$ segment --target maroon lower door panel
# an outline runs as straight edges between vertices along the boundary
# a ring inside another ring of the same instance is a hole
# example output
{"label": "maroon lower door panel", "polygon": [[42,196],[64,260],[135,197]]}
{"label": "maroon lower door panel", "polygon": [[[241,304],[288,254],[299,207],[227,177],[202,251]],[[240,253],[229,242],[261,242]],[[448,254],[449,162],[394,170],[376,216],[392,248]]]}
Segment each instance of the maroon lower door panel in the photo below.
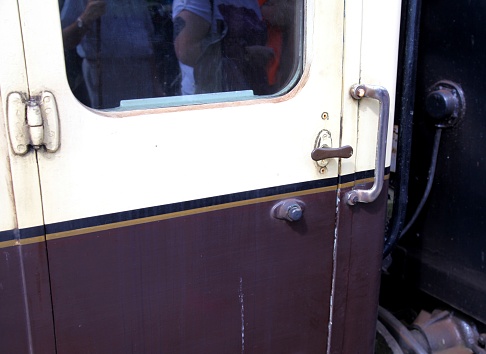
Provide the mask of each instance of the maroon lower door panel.
{"label": "maroon lower door panel", "polygon": [[[349,207],[341,201],[336,220],[336,192],[332,190],[298,197],[305,203],[304,217],[295,223],[272,218],[270,210],[278,201],[252,202],[245,201],[230,208],[192,210],[145,222],[140,219],[96,228],[89,233],[50,239],[48,243],[49,263],[57,353],[283,353],[373,353],[386,200],[386,185],[378,201]],[[343,202],[347,189],[340,190],[340,197]]]}
{"label": "maroon lower door panel", "polygon": [[332,280],[336,191],[299,197],[306,205],[303,219],[293,223],[272,218],[269,211],[276,202],[266,202],[186,215],[153,222],[136,224],[48,241],[48,246],[57,348],[59,353],[320,353],[326,352]]}
{"label": "maroon lower door panel", "polygon": [[[256,202],[244,201],[230,208],[206,208],[168,215],[145,222],[141,219],[95,228],[91,232],[58,238],[52,237],[46,244],[33,240],[26,244],[1,248],[0,269],[0,353],[259,353],[372,353],[378,297],[386,197],[386,187],[377,202],[349,207],[341,201],[336,220],[336,193],[328,188],[328,192],[318,191],[298,198],[306,204],[302,220],[293,223],[273,218],[270,211],[277,201]],[[348,188],[339,191],[342,201]]]}
{"label": "maroon lower door panel", "polygon": [[46,354],[55,353],[55,346],[50,293],[45,243],[34,243],[20,246],[13,246],[0,248],[0,353],[11,354],[20,354],[27,353]]}
{"label": "maroon lower door panel", "polygon": [[[334,305],[332,312],[332,327],[330,353],[336,354],[349,353],[373,353],[379,294],[379,289],[382,261],[384,230],[387,200],[388,181],[385,181],[382,192],[377,200],[372,203],[349,206],[342,204],[339,212],[337,233],[339,234],[336,251]],[[350,188],[340,190],[340,199],[344,200],[346,193]],[[362,187],[370,188],[370,184]]]}

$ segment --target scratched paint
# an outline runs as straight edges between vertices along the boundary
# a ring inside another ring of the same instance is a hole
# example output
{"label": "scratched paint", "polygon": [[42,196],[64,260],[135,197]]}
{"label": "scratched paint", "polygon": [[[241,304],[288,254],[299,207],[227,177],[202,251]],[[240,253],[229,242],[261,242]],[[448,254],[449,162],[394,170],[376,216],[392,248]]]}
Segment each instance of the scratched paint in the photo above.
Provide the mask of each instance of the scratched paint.
{"label": "scratched paint", "polygon": [[[338,238],[338,229],[340,205],[341,200],[340,198],[341,188],[338,188],[336,199],[336,219],[334,232],[333,251],[333,267],[332,272],[333,272],[331,289],[330,300],[329,307],[330,305],[328,328],[328,334],[329,338],[332,334],[333,324],[334,300],[335,296],[336,276],[337,276],[336,271],[337,254]],[[331,348],[331,342],[329,339],[327,342],[327,348],[326,352],[330,354]]]}
{"label": "scratched paint", "polygon": [[240,277],[238,294],[239,296],[240,307],[241,327],[241,353],[243,354],[245,350],[245,321],[244,300],[243,285],[243,281],[242,277]]}

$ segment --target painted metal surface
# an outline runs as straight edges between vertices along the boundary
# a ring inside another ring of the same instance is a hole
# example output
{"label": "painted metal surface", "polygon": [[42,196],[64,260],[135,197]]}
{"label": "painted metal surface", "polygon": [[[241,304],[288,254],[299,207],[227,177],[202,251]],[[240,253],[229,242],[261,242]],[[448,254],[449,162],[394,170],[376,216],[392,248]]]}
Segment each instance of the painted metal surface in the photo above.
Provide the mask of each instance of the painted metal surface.
{"label": "painted metal surface", "polygon": [[[339,172],[337,160],[329,165],[325,176],[320,175],[309,157],[316,134],[325,127],[338,137],[340,133],[340,125],[342,66],[343,4],[339,2],[309,2],[306,7],[306,38],[304,75],[297,87],[284,97],[218,104],[212,104],[128,112],[94,112],[76,102],[58,68],[63,66],[61,41],[56,1],[35,5],[19,2],[24,15],[24,40],[28,49],[26,59],[29,67],[36,68],[29,77],[33,94],[47,86],[56,97],[61,118],[61,147],[55,157],[39,152],[39,169],[44,197],[45,223],[51,223],[175,202],[324,178],[335,178]],[[36,26],[39,12],[52,19],[52,26],[45,27],[42,34],[51,37],[50,44],[59,54],[49,59],[35,55],[43,49]],[[324,122],[321,118],[322,111],[328,111],[330,118]],[[61,184],[71,193],[56,193]],[[269,149],[269,143],[273,138],[275,149]],[[325,48],[336,48],[331,56]],[[197,157],[192,144],[197,144]]]}
{"label": "painted metal surface", "polygon": [[302,220],[293,223],[273,218],[270,211],[276,202],[271,201],[171,218],[163,221],[127,226],[114,231],[110,229],[48,241],[58,353],[108,352],[169,352],[173,353],[258,352],[324,352],[326,345],[331,279],[335,193],[331,191],[301,197],[308,207]]}
{"label": "painted metal surface", "polygon": [[52,314],[52,308],[45,242],[36,242],[34,243],[0,248],[0,308],[2,315],[0,322],[0,330],[2,334],[0,344],[0,353],[51,353],[55,352],[54,326]]}
{"label": "painted metal surface", "polygon": [[486,110],[481,94],[484,83],[485,40],[486,36],[485,28],[481,24],[486,14],[485,4],[480,2],[465,3],[450,1],[423,1],[419,47],[416,113],[419,119],[414,122],[411,174],[410,197],[411,215],[421,199],[425,188],[434,138],[436,119],[427,113],[427,96],[438,81],[447,80],[460,85],[464,93],[466,106],[464,117],[451,127],[443,128],[437,160],[437,168],[428,201],[414,225],[401,244],[407,248],[407,278],[421,289],[486,324],[486,304],[484,300],[486,285],[484,274],[486,267],[486,240],[484,236],[486,207],[481,201],[486,192],[486,168],[483,149],[486,132],[486,122],[483,118]]}
{"label": "painted metal surface", "polygon": [[[338,236],[336,240],[333,273],[334,271],[330,325],[332,329],[329,343],[328,352],[337,354],[342,353],[365,352],[372,353],[375,337],[375,327],[377,315],[379,288],[370,284],[375,284],[379,285],[381,273],[383,240],[383,224],[385,219],[387,192],[388,180],[385,180],[385,187],[375,203],[346,206],[340,209],[337,222],[337,232]],[[340,192],[340,198],[344,199],[350,188],[343,188]],[[361,185],[365,187],[371,187],[372,181]]]}
{"label": "painted metal surface", "polygon": [[0,46],[4,49],[1,56],[0,75],[0,95],[2,102],[0,113],[2,118],[0,131],[2,139],[0,152],[2,161],[2,187],[4,192],[2,197],[10,200],[2,200],[2,206],[5,210],[0,217],[2,227],[0,231],[26,228],[39,226],[43,224],[39,182],[36,158],[34,154],[28,154],[21,158],[14,155],[8,144],[8,135],[6,126],[7,100],[9,92],[28,92],[27,72],[25,62],[21,29],[17,4],[13,1],[5,1],[0,4],[1,17],[0,26]]}
{"label": "painted metal surface", "polygon": [[[375,203],[344,208],[339,215],[337,240],[332,228],[335,223],[333,208],[335,204],[333,187],[295,193],[307,206],[304,218],[296,223],[275,219],[270,212],[283,194],[260,200],[244,200],[226,207],[196,209],[192,212],[163,214],[159,219],[146,222],[139,217],[122,223],[50,234],[49,241],[50,271],[57,349],[59,353],[101,353],[115,349],[119,353],[136,351],[203,352],[290,352],[319,353],[327,350],[333,353],[352,352],[357,344],[372,351],[374,333],[366,323],[374,323],[377,301],[386,193]],[[49,330],[50,311],[43,243],[28,245],[30,251],[27,255],[28,283],[42,288],[29,290],[45,301],[32,309],[34,352],[49,352],[54,338]],[[17,350],[23,341],[3,341],[8,351]],[[21,277],[10,272],[10,280],[19,283]],[[19,251],[17,247],[2,249],[4,254]],[[342,189],[341,198],[350,190],[350,186]],[[18,303],[6,315],[17,309],[23,310]],[[17,299],[18,286],[11,299]]]}
{"label": "painted metal surface", "polygon": [[[375,141],[365,139],[371,130],[376,137],[376,126],[369,124],[368,116],[377,121],[377,109],[372,105],[357,106],[347,92],[350,85],[365,76],[373,85],[394,83],[396,54],[392,49],[372,60],[361,54],[367,51],[377,18],[384,7],[396,16],[399,12],[399,2],[382,1],[345,3],[337,1],[307,1],[305,11],[304,75],[295,88],[283,97],[249,101],[119,112],[92,111],[76,101],[59,69],[63,64],[57,1],[34,2],[19,0],[22,37],[17,40],[24,44],[29,86],[22,89],[34,96],[47,89],[56,97],[61,121],[61,148],[54,154],[29,152],[11,171],[13,185],[31,186],[35,199],[29,205],[22,193],[18,198],[19,221],[34,210],[27,222],[19,222],[16,228],[6,230],[2,251],[22,255],[10,264],[17,268],[1,277],[15,276],[6,304],[20,297],[30,305],[11,307],[30,314],[23,326],[32,330],[25,335],[35,352],[52,349],[55,331],[57,353],[158,351],[181,352],[352,352],[358,341],[364,341],[363,351],[372,351],[373,325],[362,326],[355,318],[374,324],[378,286],[377,268],[383,233],[384,195],[378,203],[351,209],[342,202],[343,194],[355,184],[370,185],[370,180],[362,180],[374,166]],[[341,163],[333,158],[322,175],[309,156],[317,133],[326,128],[343,143],[359,148],[353,158]],[[303,218],[293,223],[271,217],[272,207],[282,198],[299,198],[306,204]],[[398,22],[394,23],[387,38],[393,48],[398,35]],[[1,84],[14,80],[4,69]],[[18,340],[3,344],[15,351]],[[24,276],[25,284],[19,285],[17,276]],[[24,237],[13,236],[18,228]],[[16,53],[23,61],[24,49]],[[49,52],[43,39],[49,38]],[[52,309],[46,300],[52,296]],[[351,329],[356,335],[343,335]],[[32,249],[37,257],[28,258]],[[47,242],[42,239],[45,227]]]}
{"label": "painted metal surface", "polygon": [[35,154],[28,154],[21,158],[15,155],[10,148],[6,122],[7,109],[6,104],[8,92],[28,92],[28,84],[18,7],[16,1],[1,1],[0,6],[0,47],[2,48],[0,56],[0,97],[1,101],[0,114],[0,265],[0,337],[0,353],[30,353],[35,348],[37,353],[53,353],[54,347],[52,312],[47,267],[46,249],[44,242],[41,196],[36,159]]}

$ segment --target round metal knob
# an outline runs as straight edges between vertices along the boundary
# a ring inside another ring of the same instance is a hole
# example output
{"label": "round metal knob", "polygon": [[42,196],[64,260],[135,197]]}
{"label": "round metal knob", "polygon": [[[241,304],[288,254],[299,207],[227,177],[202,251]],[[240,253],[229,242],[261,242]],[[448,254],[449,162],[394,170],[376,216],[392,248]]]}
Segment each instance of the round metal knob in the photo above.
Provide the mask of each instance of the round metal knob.
{"label": "round metal knob", "polygon": [[438,127],[443,128],[454,126],[462,119],[465,114],[466,104],[464,93],[460,85],[448,80],[441,80],[428,89],[425,101],[425,109],[428,115],[434,120],[434,124]]}
{"label": "round metal knob", "polygon": [[455,112],[459,104],[458,97],[454,96],[451,90],[445,89],[441,89],[429,93],[426,99],[426,110],[429,115],[434,118],[439,119],[448,118],[452,116]]}

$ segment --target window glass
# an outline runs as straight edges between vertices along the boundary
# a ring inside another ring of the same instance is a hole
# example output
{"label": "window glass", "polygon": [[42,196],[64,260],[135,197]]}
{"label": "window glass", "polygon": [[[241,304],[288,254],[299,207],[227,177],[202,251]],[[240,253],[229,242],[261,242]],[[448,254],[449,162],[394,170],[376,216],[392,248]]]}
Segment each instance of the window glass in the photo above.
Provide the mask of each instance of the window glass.
{"label": "window glass", "polygon": [[135,106],[149,107],[185,104],[215,100],[236,100],[250,97],[271,95],[287,91],[300,75],[302,68],[301,57],[303,0],[59,0],[67,78],[71,88],[78,100],[90,107],[101,109],[120,107],[128,109]]}

